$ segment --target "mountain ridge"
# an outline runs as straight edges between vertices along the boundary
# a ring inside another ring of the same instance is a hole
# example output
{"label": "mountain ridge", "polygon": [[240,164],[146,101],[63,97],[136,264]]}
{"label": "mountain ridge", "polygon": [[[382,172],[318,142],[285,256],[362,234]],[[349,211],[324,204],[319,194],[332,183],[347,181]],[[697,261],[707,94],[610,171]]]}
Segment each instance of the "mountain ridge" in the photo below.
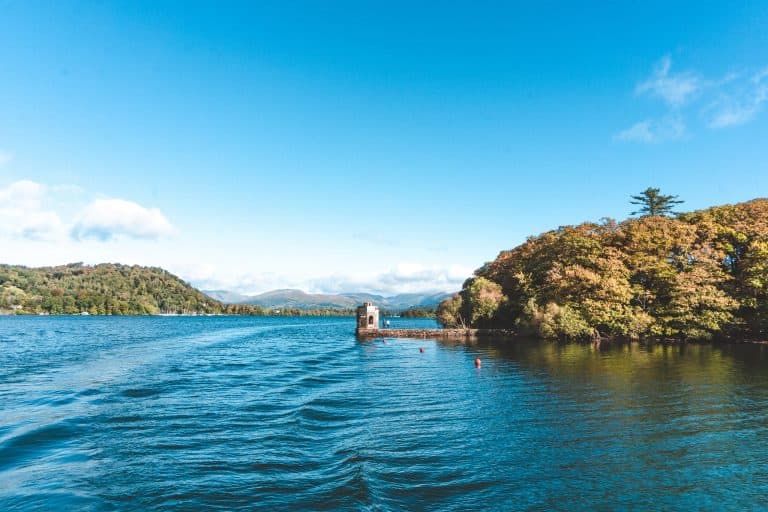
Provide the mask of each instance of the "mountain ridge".
{"label": "mountain ridge", "polygon": [[417,307],[434,307],[446,298],[452,297],[455,293],[441,292],[405,293],[388,296],[362,292],[349,292],[333,294],[313,293],[308,293],[298,289],[277,289],[254,295],[246,295],[224,290],[202,290],[207,296],[226,304],[246,304],[255,305],[267,308],[281,308],[314,309],[318,308],[351,309],[368,300],[373,301],[376,305],[385,310],[400,311]]}

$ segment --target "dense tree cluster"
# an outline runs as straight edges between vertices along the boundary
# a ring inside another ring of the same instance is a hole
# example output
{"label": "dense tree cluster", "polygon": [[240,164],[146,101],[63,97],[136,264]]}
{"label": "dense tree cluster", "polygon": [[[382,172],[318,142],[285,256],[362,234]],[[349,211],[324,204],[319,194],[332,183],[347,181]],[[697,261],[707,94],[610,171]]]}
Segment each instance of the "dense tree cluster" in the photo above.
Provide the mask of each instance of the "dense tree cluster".
{"label": "dense tree cluster", "polygon": [[32,268],[20,266],[0,265],[0,313],[31,314],[80,314],[86,312],[92,315],[214,314],[260,316],[353,316],[354,310],[329,309],[299,309],[293,308],[271,309],[256,305],[242,304],[223,304],[202,293],[177,277],[160,268],[109,264],[91,266],[76,263],[54,267]]}
{"label": "dense tree cluster", "polygon": [[269,315],[270,311],[263,307],[255,305],[243,304],[221,304],[220,309],[216,312],[223,315],[242,316],[265,316]]}
{"label": "dense tree cluster", "polygon": [[768,334],[768,200],[761,199],[668,217],[674,196],[661,196],[668,201],[651,213],[619,223],[609,219],[601,222],[562,227],[531,238],[517,248],[501,252],[497,258],[476,271],[457,296],[440,303],[437,319],[445,326],[497,327],[512,328],[545,338],[590,339],[609,338],[667,338],[694,340],[732,337],[767,338]]}
{"label": "dense tree cluster", "polygon": [[221,307],[221,314],[225,315],[242,316],[283,316],[287,317],[310,316],[355,316],[356,312],[352,309],[330,308],[312,308],[308,309],[294,308],[269,308],[258,305],[240,303],[238,304],[223,304]]}
{"label": "dense tree cluster", "polygon": [[418,307],[414,307],[405,310],[399,313],[399,316],[403,318],[435,318],[435,308]]}
{"label": "dense tree cluster", "polygon": [[162,269],[114,264],[103,264],[92,266],[76,263],[63,266],[36,268],[0,265],[0,310],[13,311],[20,313],[78,314],[83,312],[102,315],[135,315],[168,313],[211,314],[220,312],[221,304],[200,292],[170,273]]}

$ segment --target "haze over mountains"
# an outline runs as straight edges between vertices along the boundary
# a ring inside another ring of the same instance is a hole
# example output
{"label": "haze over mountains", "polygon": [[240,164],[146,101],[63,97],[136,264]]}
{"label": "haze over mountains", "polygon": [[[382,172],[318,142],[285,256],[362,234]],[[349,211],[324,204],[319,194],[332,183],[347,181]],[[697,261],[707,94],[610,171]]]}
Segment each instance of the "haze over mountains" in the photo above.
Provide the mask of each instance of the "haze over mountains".
{"label": "haze over mountains", "polygon": [[372,301],[382,309],[393,311],[400,311],[416,307],[433,307],[446,298],[450,297],[454,293],[436,292],[412,293],[400,294],[387,297],[380,295],[364,293],[324,294],[312,294],[294,289],[282,289],[251,296],[223,290],[203,290],[205,294],[221,302],[229,304],[248,304],[271,308],[320,309],[324,308],[347,309],[354,308],[364,301]]}

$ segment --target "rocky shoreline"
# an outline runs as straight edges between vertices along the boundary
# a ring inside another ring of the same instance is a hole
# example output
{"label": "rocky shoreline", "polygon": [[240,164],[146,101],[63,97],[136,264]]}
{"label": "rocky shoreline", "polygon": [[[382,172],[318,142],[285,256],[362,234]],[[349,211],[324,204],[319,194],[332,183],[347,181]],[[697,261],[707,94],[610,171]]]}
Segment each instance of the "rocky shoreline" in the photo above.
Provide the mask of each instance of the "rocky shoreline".
{"label": "rocky shoreline", "polygon": [[456,339],[499,338],[513,338],[518,336],[515,331],[507,329],[438,329],[398,328],[386,328],[384,329],[360,329],[356,330],[356,335],[362,339],[387,338],[406,338],[429,339]]}
{"label": "rocky shoreline", "polygon": [[[357,329],[355,333],[358,339],[367,340],[382,338],[397,338],[455,340],[498,339],[502,340],[517,339],[547,341],[522,335],[515,330],[507,329],[472,329],[450,328],[443,329],[439,328],[428,329],[412,328],[384,328],[382,329]],[[768,344],[768,340],[764,340],[719,338],[707,340],[686,340],[666,338],[660,338],[637,340],[615,337],[584,341],[571,340],[572,343],[590,343],[594,345],[620,343],[628,343],[637,342],[651,344],[664,344],[668,345],[679,344],[724,343],[729,344]]]}

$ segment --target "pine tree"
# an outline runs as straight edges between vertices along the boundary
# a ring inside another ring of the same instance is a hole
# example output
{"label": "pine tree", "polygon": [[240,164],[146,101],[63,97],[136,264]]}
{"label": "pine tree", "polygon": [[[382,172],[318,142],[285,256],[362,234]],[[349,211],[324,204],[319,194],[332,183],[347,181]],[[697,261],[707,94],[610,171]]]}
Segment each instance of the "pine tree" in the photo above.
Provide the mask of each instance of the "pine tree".
{"label": "pine tree", "polygon": [[677,195],[662,195],[659,188],[653,188],[649,187],[638,195],[632,195],[630,203],[636,205],[641,205],[640,209],[631,213],[631,215],[654,216],[665,216],[675,214],[673,209],[676,204],[681,204],[685,201],[679,200]]}

